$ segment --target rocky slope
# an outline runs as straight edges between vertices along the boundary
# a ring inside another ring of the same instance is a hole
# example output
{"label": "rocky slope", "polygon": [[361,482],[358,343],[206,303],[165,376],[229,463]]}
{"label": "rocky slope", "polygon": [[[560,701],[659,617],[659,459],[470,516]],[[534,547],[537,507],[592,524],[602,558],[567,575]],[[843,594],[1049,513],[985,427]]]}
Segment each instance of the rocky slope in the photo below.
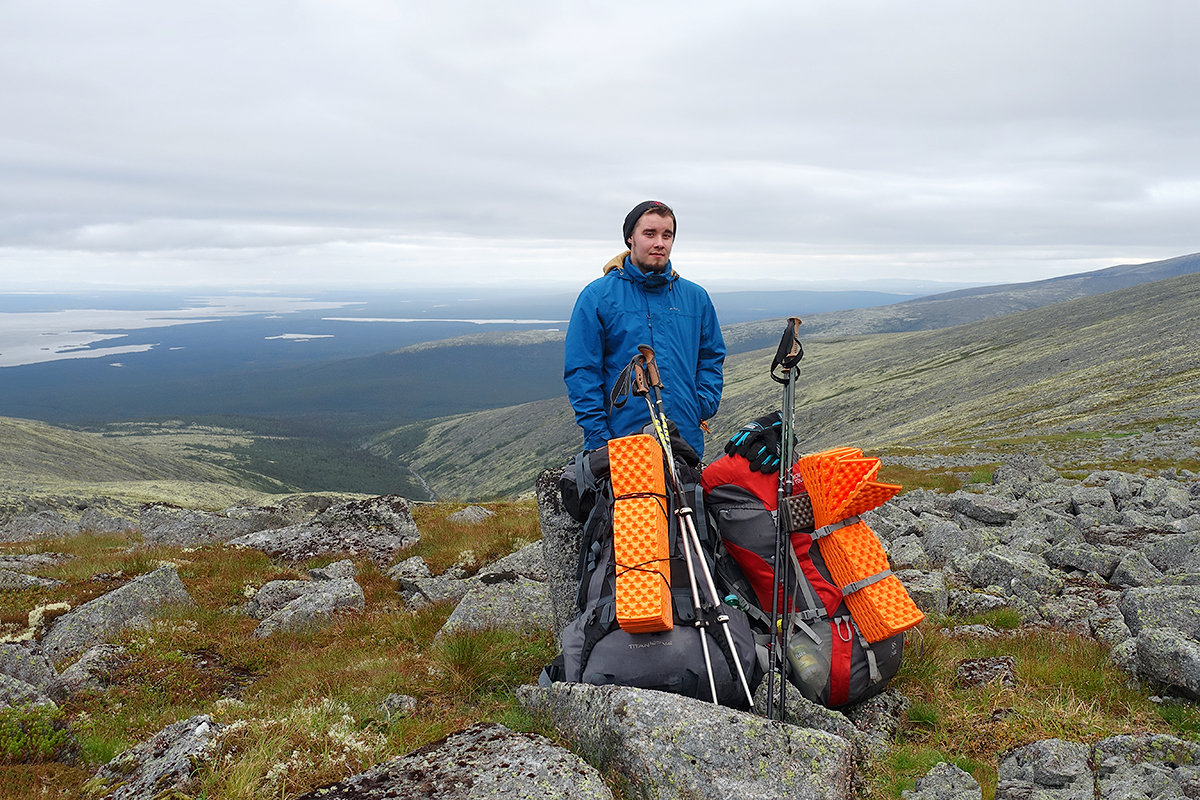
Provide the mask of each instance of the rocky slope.
{"label": "rocky slope", "polygon": [[[1200,476],[1186,470],[1147,472],[1093,471],[1081,479],[1066,478],[1032,455],[1008,456],[988,483],[947,495],[910,491],[865,516],[888,550],[892,566],[934,624],[1008,608],[1029,628],[1058,630],[1102,641],[1130,680],[1189,704],[1200,699]],[[558,684],[518,688],[519,702],[554,728],[563,745],[498,726],[475,726],[313,792],[312,797],[375,798],[437,789],[439,797],[470,797],[472,785],[504,797],[612,797],[608,784],[624,775],[626,793],[664,798],[797,797],[850,800],[904,723],[907,700],[896,688],[859,706],[834,713],[792,696],[787,725],[685,698],[620,687]],[[457,604],[442,632],[529,624],[559,629],[570,616],[572,540],[580,531],[558,503],[553,470],[538,481],[543,539],[469,577],[459,571],[435,575],[403,551],[420,537],[404,500],[383,497],[335,504],[323,498],[276,507],[232,507],[218,514],[155,506],[118,522],[148,544],[261,549],[284,563],[343,552],[386,571],[410,609],[440,601]],[[0,646],[0,705],[57,704],[74,692],[100,691],[126,656],[110,643],[123,629],[148,624],[145,617],[193,605],[189,589],[173,564],[162,564],[51,621],[31,621],[31,635]],[[1006,751],[998,757],[996,798],[1060,796],[1108,798],[1193,796],[1200,777],[1200,744],[1162,733],[1108,736],[1101,730],[1094,741],[1044,740]],[[90,784],[93,797],[148,798],[170,786],[187,793],[204,763],[228,753],[232,725],[205,714],[181,719],[99,768]],[[254,638],[330,625],[337,616],[363,613],[363,594],[354,562],[344,559],[295,579],[273,580],[251,589],[243,606],[225,611],[259,619]],[[976,778],[944,764],[920,782],[910,800],[980,796]],[[8,606],[34,585],[49,556],[34,549],[9,555],[2,565]],[[36,514],[5,521],[2,539],[28,541],[62,532]],[[963,664],[961,675],[1021,683],[1025,665],[1004,660],[994,665]],[[976,625],[949,629],[954,636],[1001,637],[1012,633]],[[388,697],[389,705],[420,715],[419,700]],[[499,762],[521,765],[519,770],[494,770]]]}

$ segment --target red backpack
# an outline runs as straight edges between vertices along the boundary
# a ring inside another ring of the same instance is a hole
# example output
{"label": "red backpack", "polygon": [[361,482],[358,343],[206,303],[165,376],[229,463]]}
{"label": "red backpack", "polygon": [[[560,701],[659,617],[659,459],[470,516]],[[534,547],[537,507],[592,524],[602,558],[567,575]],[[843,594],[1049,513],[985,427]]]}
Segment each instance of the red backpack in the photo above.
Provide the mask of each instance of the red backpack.
{"label": "red backpack", "polygon": [[[882,692],[899,669],[905,637],[903,632],[870,644],[858,628],[813,539],[812,518],[792,521],[790,538],[791,576],[798,576],[790,590],[790,607],[783,616],[789,623],[789,679],[810,700],[832,709],[861,701]],[[754,596],[739,598],[744,606],[754,606],[750,615],[760,634],[770,635],[776,530],[775,512],[778,501],[778,475],[753,471],[745,457],[735,454],[723,456],[705,469],[701,480],[706,506],[725,548],[751,588]],[[805,493],[803,478],[796,467],[793,472],[795,494]]]}

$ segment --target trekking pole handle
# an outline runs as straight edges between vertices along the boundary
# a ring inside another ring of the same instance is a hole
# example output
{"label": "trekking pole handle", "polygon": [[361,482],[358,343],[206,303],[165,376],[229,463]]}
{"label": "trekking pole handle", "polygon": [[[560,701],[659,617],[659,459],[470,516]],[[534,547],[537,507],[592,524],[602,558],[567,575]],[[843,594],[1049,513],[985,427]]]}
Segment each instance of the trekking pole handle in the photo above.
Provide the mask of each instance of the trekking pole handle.
{"label": "trekking pole handle", "polygon": [[661,378],[656,364],[654,351],[652,347],[643,344],[637,347],[643,359],[650,387],[662,388]]}
{"label": "trekking pole handle", "polygon": [[[803,349],[798,337],[798,330],[802,323],[801,318],[792,316],[787,319],[787,324],[776,353],[772,361],[770,372],[773,379],[780,383],[785,384],[790,381],[791,372],[803,357]],[[784,369],[785,373],[783,377],[777,375],[776,370],[781,367]]]}
{"label": "trekking pole handle", "polygon": [[650,390],[647,380],[647,372],[646,365],[641,356],[635,356],[631,364],[632,369],[630,383],[633,394],[640,397],[648,397]]}

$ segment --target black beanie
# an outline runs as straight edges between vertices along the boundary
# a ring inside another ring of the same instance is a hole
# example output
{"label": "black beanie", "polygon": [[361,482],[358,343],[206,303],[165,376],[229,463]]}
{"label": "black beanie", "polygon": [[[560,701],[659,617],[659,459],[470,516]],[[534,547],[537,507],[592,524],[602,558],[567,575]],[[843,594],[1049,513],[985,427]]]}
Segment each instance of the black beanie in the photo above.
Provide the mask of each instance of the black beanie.
{"label": "black beanie", "polygon": [[[623,226],[623,237],[622,241],[628,248],[630,239],[637,221],[649,210],[655,208],[661,208],[668,212],[674,221],[674,216],[673,211],[663,203],[657,201],[649,200],[641,203],[634,207],[625,218]],[[677,221],[675,225],[677,228]]]}

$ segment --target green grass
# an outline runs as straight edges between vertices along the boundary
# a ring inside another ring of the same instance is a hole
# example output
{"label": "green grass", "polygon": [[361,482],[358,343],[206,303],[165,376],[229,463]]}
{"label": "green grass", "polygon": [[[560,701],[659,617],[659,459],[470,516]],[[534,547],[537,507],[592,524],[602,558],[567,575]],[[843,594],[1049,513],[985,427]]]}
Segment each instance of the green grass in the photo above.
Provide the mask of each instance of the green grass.
{"label": "green grass", "polygon": [[453,565],[460,565],[470,573],[506,554],[513,552],[540,537],[536,505],[532,500],[519,502],[489,503],[483,505],[497,514],[478,524],[451,521],[448,517],[466,504],[418,504],[413,506],[412,512],[422,533],[422,541],[411,549],[408,554],[422,556],[436,575]]}
{"label": "green grass", "polygon": [[900,484],[905,490],[918,489],[928,489],[948,493],[962,488],[964,484],[963,477],[950,468],[922,470],[893,463],[889,464],[885,462],[879,472],[877,480],[885,483]]}
{"label": "green grass", "polygon": [[1022,625],[1023,619],[1020,613],[1013,609],[1005,607],[992,610],[969,616],[962,620],[962,624],[975,625],[986,625],[999,630],[1015,630]]}
{"label": "green grass", "polygon": [[[279,563],[256,551],[232,551],[216,545],[195,549],[164,547],[140,548],[134,534],[105,534],[0,546],[0,552],[64,552],[73,557],[44,572],[66,582],[61,588],[0,597],[0,614],[23,625],[32,605],[56,600],[78,605],[166,562],[174,563],[196,606],[164,610],[148,628],[128,631],[119,638],[131,657],[104,691],[74,694],[49,721],[40,710],[30,717],[0,716],[0,793],[1,797],[78,797],[83,785],[101,764],[169,724],[194,714],[208,713],[232,727],[191,791],[210,800],[291,796],[348,776],[478,721],[500,721],[523,730],[548,732],[515,704],[514,687],[531,682],[556,653],[550,630],[487,630],[434,638],[453,608],[447,603],[411,612],[403,607],[393,581],[376,565],[362,558],[355,561],[366,602],[365,613],[341,616],[327,627],[259,639],[251,635],[258,621],[232,612],[253,590],[271,580],[301,578],[307,569],[330,563],[330,556],[297,564]],[[445,519],[462,505],[419,505],[415,509],[423,540],[411,553],[422,553],[438,571],[458,562],[471,571],[541,536],[533,502],[492,504],[497,515],[478,525],[458,524]],[[410,718],[386,714],[380,702],[393,692],[417,697],[420,711]],[[79,760],[69,767],[49,762],[68,722]],[[95,575],[121,572],[118,580],[93,580]]]}
{"label": "green grass", "polygon": [[[1114,734],[1159,731],[1200,741],[1200,714],[1194,704],[1156,705],[1149,700],[1147,693],[1128,687],[1127,677],[1109,662],[1106,648],[1098,642],[1058,632],[1037,629],[1019,630],[999,639],[947,638],[932,623],[923,625],[924,647],[910,647],[894,684],[911,702],[896,743],[868,774],[869,799],[897,798],[938,761],[951,761],[972,774],[984,789],[984,799],[994,796],[999,756],[1003,751],[1035,740],[1054,738],[1090,743]],[[1015,659],[1018,686],[961,687],[957,680],[957,665],[964,659],[1009,655]],[[990,612],[972,619],[999,627],[1000,612]]]}

